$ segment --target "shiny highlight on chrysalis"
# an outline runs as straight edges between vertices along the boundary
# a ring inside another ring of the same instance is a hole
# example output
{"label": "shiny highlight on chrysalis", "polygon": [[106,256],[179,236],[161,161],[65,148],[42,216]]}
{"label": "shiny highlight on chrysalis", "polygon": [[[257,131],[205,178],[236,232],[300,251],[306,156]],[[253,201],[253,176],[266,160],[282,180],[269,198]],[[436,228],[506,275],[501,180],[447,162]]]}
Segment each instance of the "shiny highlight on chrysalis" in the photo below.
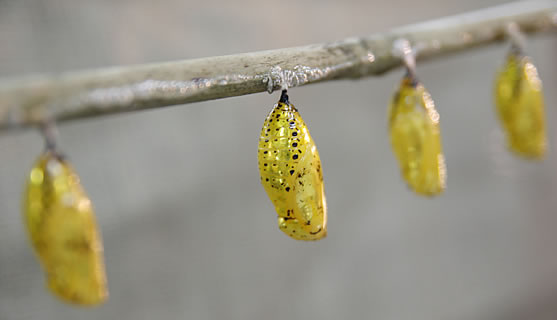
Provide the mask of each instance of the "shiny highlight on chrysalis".
{"label": "shiny highlight on chrysalis", "polygon": [[497,75],[495,89],[496,110],[505,132],[509,149],[519,155],[531,159],[542,159],[546,152],[546,140],[545,117],[542,84],[535,67],[528,57],[522,54],[515,48],[508,54],[506,62]]}
{"label": "shiny highlight on chrysalis", "polygon": [[62,300],[80,305],[96,305],[105,301],[108,296],[101,237],[97,227],[91,202],[85,193],[80,183],[79,178],[67,161],[53,150],[48,150],[40,156],[29,175],[25,192],[23,206],[24,220],[34,249],[46,274],[48,288]]}
{"label": "shiny highlight on chrysalis", "polygon": [[279,101],[273,108],[265,120],[260,136],[258,148],[258,163],[262,184],[274,206],[278,216],[278,224],[280,229],[289,236],[298,240],[319,240],[327,235],[327,211],[320,157],[314,142],[310,135],[306,125],[297,110],[288,100],[287,90],[283,90]]}
{"label": "shiny highlight on chrysalis", "polygon": [[439,124],[439,115],[435,108],[434,103],[430,95],[423,86],[410,73],[403,78],[399,88],[392,99],[389,110],[389,125],[391,142],[394,153],[398,161],[402,175],[412,190],[421,195],[432,196],[440,194],[446,187],[446,169],[444,155],[443,156]]}

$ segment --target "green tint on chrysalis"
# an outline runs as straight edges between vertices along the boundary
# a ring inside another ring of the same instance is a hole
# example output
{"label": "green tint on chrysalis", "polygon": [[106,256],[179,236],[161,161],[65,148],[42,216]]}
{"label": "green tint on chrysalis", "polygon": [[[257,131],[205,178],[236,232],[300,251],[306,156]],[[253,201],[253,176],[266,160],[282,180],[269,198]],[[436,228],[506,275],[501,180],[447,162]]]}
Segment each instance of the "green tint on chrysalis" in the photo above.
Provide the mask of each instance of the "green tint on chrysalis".
{"label": "green tint on chrysalis", "polygon": [[542,84],[535,67],[528,57],[521,54],[518,49],[513,49],[507,57],[506,62],[497,75],[495,91],[496,110],[501,121],[505,132],[508,146],[512,151],[524,157],[532,159],[542,159],[546,152],[546,137],[544,103],[543,99]]}

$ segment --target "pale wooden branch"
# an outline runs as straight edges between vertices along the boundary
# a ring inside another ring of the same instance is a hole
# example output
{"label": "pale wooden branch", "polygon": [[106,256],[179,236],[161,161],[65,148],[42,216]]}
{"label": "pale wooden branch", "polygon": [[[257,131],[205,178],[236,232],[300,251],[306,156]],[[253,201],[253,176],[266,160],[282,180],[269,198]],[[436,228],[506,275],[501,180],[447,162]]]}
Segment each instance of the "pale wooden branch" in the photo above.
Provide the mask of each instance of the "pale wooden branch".
{"label": "pale wooden branch", "polygon": [[462,52],[481,46],[503,41],[507,38],[506,29],[512,21],[526,34],[557,30],[557,1],[544,1],[517,2],[395,29],[389,32],[323,44],[225,56],[125,67],[120,67],[0,80],[0,131],[38,124],[47,120],[59,121],[209,100],[279,89],[282,85],[297,86],[323,81],[379,75],[401,66],[401,59],[392,53],[393,41],[402,38],[408,39],[415,50],[417,61],[435,58],[449,53]]}

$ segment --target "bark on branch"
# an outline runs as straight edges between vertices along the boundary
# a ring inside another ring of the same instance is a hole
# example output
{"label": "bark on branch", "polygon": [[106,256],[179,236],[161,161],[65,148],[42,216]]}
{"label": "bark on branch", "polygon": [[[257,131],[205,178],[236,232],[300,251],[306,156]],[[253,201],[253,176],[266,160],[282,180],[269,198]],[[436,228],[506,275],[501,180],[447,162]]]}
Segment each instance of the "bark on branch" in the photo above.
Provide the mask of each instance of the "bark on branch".
{"label": "bark on branch", "polygon": [[505,40],[509,23],[516,23],[522,32],[530,34],[546,31],[557,31],[557,2],[548,0],[511,3],[477,11],[406,26],[387,32],[364,37],[350,38],[335,42],[258,52],[126,67],[120,67],[0,80],[0,132],[38,124],[47,120],[60,121],[203,101],[280,89],[286,83],[289,87],[339,79],[351,79],[382,74],[402,65],[401,59],[392,53],[393,42],[401,37],[409,40],[415,52],[418,61],[437,58],[450,53],[461,52]]}

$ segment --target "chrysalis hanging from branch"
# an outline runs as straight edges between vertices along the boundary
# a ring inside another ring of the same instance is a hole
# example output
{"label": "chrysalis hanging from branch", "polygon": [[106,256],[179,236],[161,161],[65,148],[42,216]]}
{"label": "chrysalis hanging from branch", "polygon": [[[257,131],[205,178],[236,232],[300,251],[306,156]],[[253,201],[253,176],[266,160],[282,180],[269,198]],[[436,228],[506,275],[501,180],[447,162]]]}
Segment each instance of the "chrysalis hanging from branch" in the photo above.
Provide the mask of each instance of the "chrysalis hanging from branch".
{"label": "chrysalis hanging from branch", "polygon": [[496,110],[505,132],[509,149],[521,156],[532,159],[542,159],[546,152],[547,144],[546,140],[545,117],[542,83],[538,75],[536,67],[524,53],[525,40],[516,25],[512,24],[507,28],[513,44],[504,65],[497,75],[495,87],[495,96]]}
{"label": "chrysalis hanging from branch", "polygon": [[389,125],[392,148],[394,153],[398,160],[402,175],[408,184],[416,193],[431,196],[439,194],[444,190],[446,182],[446,170],[444,156],[442,150],[439,122],[439,115],[435,108],[433,100],[422,84],[418,81],[415,72],[415,61],[410,44],[406,40],[402,39],[395,44],[395,50],[404,61],[407,68],[407,73],[402,80],[399,88],[392,99],[389,109]]}
{"label": "chrysalis hanging from branch", "polygon": [[283,90],[279,101],[273,108],[265,120],[260,136],[258,151],[258,161],[261,181],[278,215],[278,224],[280,229],[292,238],[299,240],[319,240],[327,235],[327,211],[321,164],[318,152],[314,142],[310,135],[306,125],[296,109],[289,101],[287,91]]}
{"label": "chrysalis hanging from branch", "polygon": [[47,143],[47,149],[37,160],[28,177],[23,204],[24,220],[34,249],[46,274],[48,288],[62,300],[81,305],[96,305],[105,301],[108,295],[105,272],[102,241],[96,222],[91,202],[80,183],[79,178],[69,163],[56,149],[52,133],[51,126],[44,132]]}

